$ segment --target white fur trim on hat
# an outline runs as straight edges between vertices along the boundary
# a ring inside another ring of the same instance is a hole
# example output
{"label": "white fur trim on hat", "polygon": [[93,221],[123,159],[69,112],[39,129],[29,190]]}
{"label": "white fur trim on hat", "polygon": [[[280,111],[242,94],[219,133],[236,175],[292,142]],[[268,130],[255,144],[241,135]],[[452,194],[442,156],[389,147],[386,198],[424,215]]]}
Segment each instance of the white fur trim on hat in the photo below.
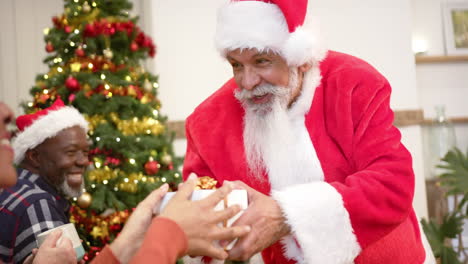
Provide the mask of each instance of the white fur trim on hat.
{"label": "white fur trim on hat", "polygon": [[15,152],[14,163],[18,164],[22,161],[27,150],[34,148],[49,138],[56,136],[62,130],[75,126],[79,126],[87,132],[88,130],[88,123],[80,112],[73,107],[67,106],[54,111],[50,111],[45,115],[40,117],[27,127],[13,139],[12,146]]}
{"label": "white fur trim on hat", "polygon": [[277,5],[260,1],[234,1],[222,6],[219,11],[215,39],[215,43],[217,48],[224,57],[228,51],[239,49],[250,49],[254,48],[260,51],[271,51],[276,52],[285,58],[290,66],[299,66],[305,63],[318,62],[324,58],[326,51],[321,45],[318,40],[318,34],[312,31],[312,27],[307,27],[303,26],[296,28],[294,32],[289,32],[287,23],[282,12]]}
{"label": "white fur trim on hat", "polygon": [[354,259],[359,255],[361,249],[353,230],[348,212],[344,206],[341,195],[330,184],[323,182],[314,182],[306,184],[300,184],[288,187],[279,191],[273,191],[272,196],[280,205],[292,230],[292,233],[298,242],[291,238],[284,240],[285,246],[286,256],[301,263],[324,263],[347,264],[353,263]]}

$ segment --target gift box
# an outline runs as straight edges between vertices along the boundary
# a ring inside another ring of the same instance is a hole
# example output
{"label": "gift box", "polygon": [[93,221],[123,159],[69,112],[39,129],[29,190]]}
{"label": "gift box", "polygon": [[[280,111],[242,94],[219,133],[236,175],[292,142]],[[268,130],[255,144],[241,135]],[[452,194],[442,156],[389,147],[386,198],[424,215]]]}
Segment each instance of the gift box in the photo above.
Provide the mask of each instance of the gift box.
{"label": "gift box", "polygon": [[[214,210],[222,210],[229,207],[234,205],[238,205],[241,207],[241,211],[237,214],[224,223],[220,223],[221,226],[229,227],[237,220],[248,207],[248,196],[246,190],[232,190],[226,197],[215,206]],[[217,190],[194,190],[192,194],[190,199],[193,201],[201,200],[207,197],[211,194]],[[155,213],[158,214],[162,211],[171,199],[175,194],[175,192],[168,192],[164,197],[159,207],[155,209]],[[234,245],[236,241],[235,240],[224,249],[230,250]]]}

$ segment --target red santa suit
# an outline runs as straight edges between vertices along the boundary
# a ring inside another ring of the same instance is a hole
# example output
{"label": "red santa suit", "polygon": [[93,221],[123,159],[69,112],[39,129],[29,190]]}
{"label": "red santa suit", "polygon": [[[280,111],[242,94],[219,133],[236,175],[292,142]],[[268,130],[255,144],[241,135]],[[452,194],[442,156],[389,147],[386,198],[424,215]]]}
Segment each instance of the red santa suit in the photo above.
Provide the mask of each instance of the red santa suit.
{"label": "red santa suit", "polygon": [[389,105],[391,88],[387,80],[370,65],[352,56],[330,51],[322,62],[315,64],[305,75],[301,95],[288,110],[289,124],[298,137],[289,154],[297,169],[288,175],[281,175],[281,164],[267,164],[263,182],[250,177],[243,144],[243,127],[244,109],[234,96],[234,90],[238,87],[232,79],[201,104],[186,121],[187,150],[183,173],[185,178],[192,172],[200,176],[211,176],[222,184],[224,180],[234,181],[239,180],[276,200],[280,206],[292,231],[290,235],[262,252],[265,263],[321,263],[411,263],[425,263],[425,250],[422,243],[419,225],[412,206],[415,184],[411,155],[400,141],[400,132],[393,125],[394,115]]}

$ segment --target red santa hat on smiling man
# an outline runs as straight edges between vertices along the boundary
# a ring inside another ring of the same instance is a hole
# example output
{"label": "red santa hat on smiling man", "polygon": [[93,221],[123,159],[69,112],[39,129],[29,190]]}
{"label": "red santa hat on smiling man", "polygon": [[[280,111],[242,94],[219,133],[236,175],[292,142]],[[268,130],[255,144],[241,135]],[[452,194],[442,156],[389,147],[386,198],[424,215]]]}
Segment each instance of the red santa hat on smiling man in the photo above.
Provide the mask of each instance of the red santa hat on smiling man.
{"label": "red santa hat on smiling man", "polygon": [[299,66],[305,63],[311,63],[318,62],[324,58],[326,51],[320,44],[314,31],[313,33],[307,14],[307,0],[261,0],[257,1],[247,0],[233,0],[219,9],[215,44],[223,56],[230,50],[255,48],[261,51],[273,51],[284,57],[290,66]]}
{"label": "red santa hat on smiling man", "polygon": [[55,136],[62,130],[75,126],[79,126],[87,132],[88,130],[88,124],[82,114],[80,114],[78,110],[72,107],[64,105],[63,101],[60,98],[55,101],[53,105],[48,108],[39,111],[35,113],[19,116],[16,121],[17,126],[20,131],[14,139],[12,144],[15,154],[14,159],[14,163],[17,164],[21,163],[27,150],[32,149],[39,145],[47,139]]}

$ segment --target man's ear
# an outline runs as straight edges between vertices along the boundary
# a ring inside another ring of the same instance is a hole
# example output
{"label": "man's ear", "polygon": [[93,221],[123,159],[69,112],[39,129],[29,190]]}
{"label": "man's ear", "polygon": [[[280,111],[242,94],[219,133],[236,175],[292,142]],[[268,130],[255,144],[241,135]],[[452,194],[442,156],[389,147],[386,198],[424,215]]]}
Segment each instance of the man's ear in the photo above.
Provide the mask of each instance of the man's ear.
{"label": "man's ear", "polygon": [[312,66],[310,63],[305,63],[303,64],[298,67],[299,71],[300,72],[304,73],[310,70]]}
{"label": "man's ear", "polygon": [[39,168],[40,166],[39,153],[36,148],[28,150],[25,154],[25,158],[29,164],[35,168]]}

